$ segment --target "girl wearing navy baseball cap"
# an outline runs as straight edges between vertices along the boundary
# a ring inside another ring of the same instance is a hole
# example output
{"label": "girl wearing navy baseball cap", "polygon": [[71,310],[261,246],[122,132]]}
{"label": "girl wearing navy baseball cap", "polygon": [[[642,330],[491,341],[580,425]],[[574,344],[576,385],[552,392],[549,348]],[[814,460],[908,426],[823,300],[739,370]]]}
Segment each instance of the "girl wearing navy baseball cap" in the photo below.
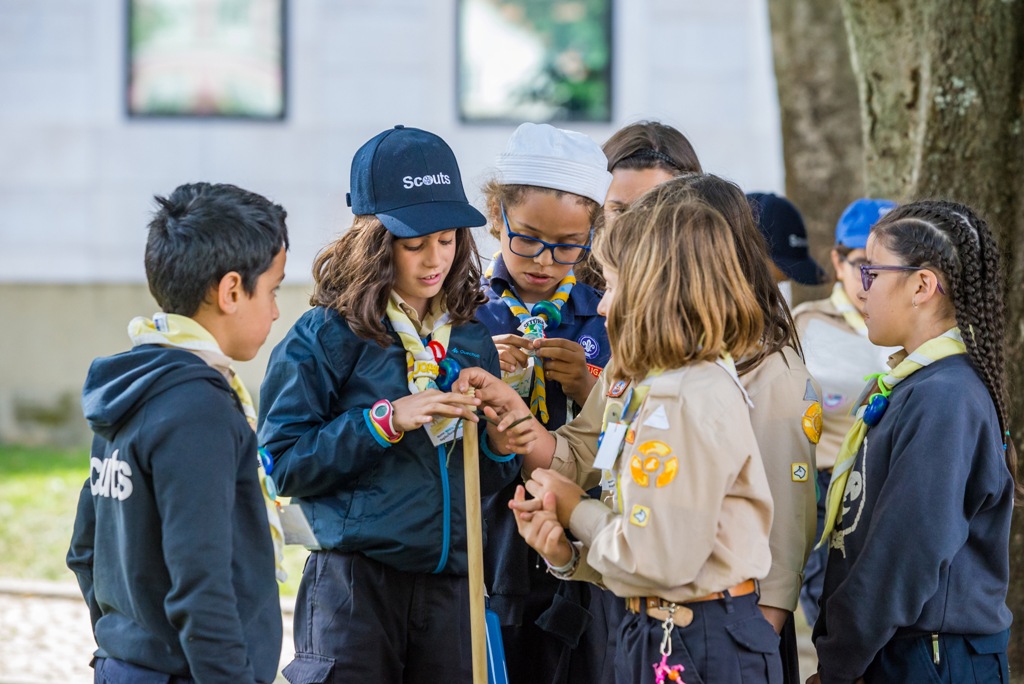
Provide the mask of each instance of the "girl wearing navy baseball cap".
{"label": "girl wearing navy baseball cap", "polygon": [[[349,201],[355,215],[351,228],[322,251],[313,264],[313,308],[303,315],[273,352],[261,392],[259,439],[274,459],[271,475],[281,494],[295,498],[310,522],[318,545],[307,562],[298,592],[294,627],[296,658],[283,672],[289,682],[364,681],[469,681],[471,670],[463,461],[458,419],[474,420],[479,400],[450,391],[462,367],[476,366],[498,375],[498,355],[487,329],[473,318],[484,298],[479,290],[480,264],[470,227],[483,225],[486,219],[466,201],[456,158],[444,140],[426,131],[398,126],[374,137],[359,149],[353,160]],[[494,452],[482,430],[481,488],[484,493],[496,492],[519,474],[521,458]]]}

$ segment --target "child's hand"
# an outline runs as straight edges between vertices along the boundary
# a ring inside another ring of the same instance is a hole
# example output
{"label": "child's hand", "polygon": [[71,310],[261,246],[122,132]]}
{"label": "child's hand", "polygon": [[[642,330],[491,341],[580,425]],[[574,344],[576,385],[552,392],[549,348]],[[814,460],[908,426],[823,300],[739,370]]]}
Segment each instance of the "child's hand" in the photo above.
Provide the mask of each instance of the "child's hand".
{"label": "child's hand", "polygon": [[543,499],[548,495],[554,496],[555,510],[559,523],[564,527],[568,527],[572,513],[581,501],[589,498],[585,491],[574,482],[557,472],[547,469],[536,469],[531,474],[531,478],[526,484],[526,490],[536,498]]}
{"label": "child's hand", "polygon": [[492,339],[498,351],[500,368],[503,373],[509,373],[514,371],[518,368],[526,368],[529,362],[529,356],[526,350],[531,350],[531,342],[522,336],[515,334],[505,334],[492,337]]}
{"label": "child's hand", "polygon": [[543,360],[544,373],[546,378],[560,383],[566,395],[580,405],[584,405],[597,379],[589,372],[585,352],[581,345],[571,340],[556,338],[545,338],[533,341],[533,347]]}
{"label": "child's hand", "polygon": [[457,380],[453,385],[453,391],[460,393],[466,393],[472,387],[475,391],[475,397],[481,400],[483,406],[492,408],[497,415],[507,416],[514,413],[521,417],[530,414],[529,409],[515,390],[498,378],[481,368],[477,367],[466,367],[461,371]]}
{"label": "child's hand", "polygon": [[[571,545],[566,536],[563,528],[556,518],[554,496],[549,494],[542,499],[531,502],[526,501],[524,488],[520,485],[516,489],[513,499],[510,503],[510,507],[517,512],[515,516],[518,531],[529,546],[535,550],[553,566],[563,566],[570,562],[573,555]],[[526,508],[532,508],[533,512],[526,512]]]}
{"label": "child's hand", "polygon": [[430,422],[436,417],[462,418],[475,422],[479,421],[474,411],[481,403],[481,399],[461,393],[453,392],[446,393],[433,389],[430,389],[406,396],[392,402],[394,414],[392,419],[395,430],[405,432],[417,429]]}

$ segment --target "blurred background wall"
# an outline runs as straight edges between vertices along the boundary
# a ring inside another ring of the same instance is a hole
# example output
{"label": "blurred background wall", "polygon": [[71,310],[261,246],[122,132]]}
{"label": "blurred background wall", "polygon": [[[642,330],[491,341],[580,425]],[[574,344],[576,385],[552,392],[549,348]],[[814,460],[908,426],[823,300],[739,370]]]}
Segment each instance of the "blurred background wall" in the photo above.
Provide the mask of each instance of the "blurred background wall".
{"label": "blurred background wall", "polygon": [[[307,306],[311,262],[317,250],[347,226],[351,215],[344,202],[350,159],[360,143],[398,122],[436,132],[449,142],[459,159],[468,196],[480,205],[479,189],[518,121],[474,122],[459,115],[457,0],[292,0],[284,5],[285,114],[281,119],[139,118],[126,114],[128,0],[0,0],[0,442],[78,444],[89,437],[77,400],[90,359],[127,349],[126,324],[131,317],[157,310],[146,288],[142,262],[146,226],[155,194],[167,194],[180,183],[194,181],[230,182],[265,195],[286,206],[292,246],[279,319],[261,355],[239,368],[249,387],[258,388],[270,349]],[[766,6],[754,0],[612,0],[610,121],[552,121],[556,125],[583,131],[601,143],[620,126],[639,119],[657,119],[678,127],[691,139],[706,170],[735,180],[746,190],[781,191],[784,185],[777,101]],[[506,47],[509,69],[522,57]],[[494,247],[479,235],[485,255]]]}

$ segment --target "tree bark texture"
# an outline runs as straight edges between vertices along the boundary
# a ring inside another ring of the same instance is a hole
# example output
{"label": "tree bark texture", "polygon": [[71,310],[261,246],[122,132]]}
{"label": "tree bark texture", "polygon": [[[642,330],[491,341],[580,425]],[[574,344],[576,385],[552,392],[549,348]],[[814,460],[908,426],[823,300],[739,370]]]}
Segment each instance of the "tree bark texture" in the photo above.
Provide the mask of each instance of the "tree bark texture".
{"label": "tree bark texture", "polygon": [[[1007,364],[1011,429],[1019,452],[1024,452],[1024,193],[1024,3],[1016,0],[843,0],[842,7],[850,39],[853,68],[858,86],[864,147],[867,195],[886,196],[902,201],[924,198],[942,198],[963,201],[988,220],[1005,255],[1007,290]],[[1011,581],[1008,601],[1015,618],[1010,648],[1011,681],[1024,682],[1024,514],[1017,508],[1011,540]]]}
{"label": "tree bark texture", "polygon": [[[768,0],[775,70],[780,106],[787,196],[800,210],[805,220],[814,258],[829,270],[829,253],[834,243],[834,228],[839,215],[849,202],[863,195],[863,162],[858,93],[851,64],[847,35],[840,4],[829,0]],[[818,288],[794,286],[795,301],[827,296],[830,284]]]}

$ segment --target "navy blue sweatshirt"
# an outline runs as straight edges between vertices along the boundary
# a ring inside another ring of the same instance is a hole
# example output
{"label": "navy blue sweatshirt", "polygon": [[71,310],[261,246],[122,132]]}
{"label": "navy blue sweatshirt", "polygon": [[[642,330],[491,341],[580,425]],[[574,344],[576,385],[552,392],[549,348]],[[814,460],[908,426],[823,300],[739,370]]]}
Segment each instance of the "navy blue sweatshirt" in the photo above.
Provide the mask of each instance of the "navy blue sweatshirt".
{"label": "navy blue sweatshirt", "polygon": [[83,487],[67,562],[76,575],[90,609],[99,657],[113,657],[164,673],[195,678],[198,682],[273,682],[277,672],[282,639],[282,624],[271,537],[257,474],[256,439],[237,398],[222,375],[191,352],[147,344],[92,363],[83,392],[83,409],[94,434],[89,478]]}
{"label": "navy blue sweatshirt", "polygon": [[864,674],[878,652],[894,637],[935,632],[971,635],[992,635],[1008,628],[1012,616],[1005,603],[1009,577],[1008,543],[1013,499],[1012,481],[1005,460],[997,414],[987,390],[965,354],[944,358],[910,375],[893,390],[889,406],[878,425],[869,430],[848,479],[841,523],[831,539],[820,616],[813,630],[822,684],[853,682]]}

